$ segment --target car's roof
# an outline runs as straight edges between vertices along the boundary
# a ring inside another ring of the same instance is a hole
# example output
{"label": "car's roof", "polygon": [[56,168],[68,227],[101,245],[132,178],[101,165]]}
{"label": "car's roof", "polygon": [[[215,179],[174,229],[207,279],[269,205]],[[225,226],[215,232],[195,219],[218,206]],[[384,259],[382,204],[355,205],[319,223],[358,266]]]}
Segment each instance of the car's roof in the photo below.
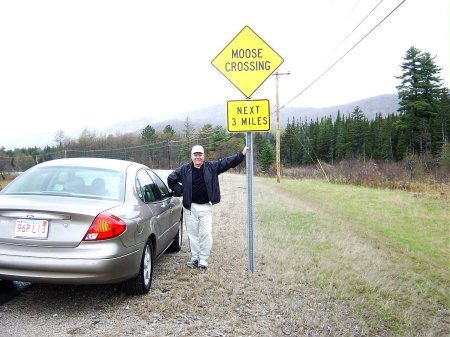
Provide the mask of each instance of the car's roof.
{"label": "car's roof", "polygon": [[74,166],[93,167],[97,167],[106,168],[114,170],[123,171],[131,165],[142,165],[131,161],[103,158],[88,158],[82,157],[80,158],[71,158],[57,159],[41,163],[38,165],[39,167],[58,166]]}

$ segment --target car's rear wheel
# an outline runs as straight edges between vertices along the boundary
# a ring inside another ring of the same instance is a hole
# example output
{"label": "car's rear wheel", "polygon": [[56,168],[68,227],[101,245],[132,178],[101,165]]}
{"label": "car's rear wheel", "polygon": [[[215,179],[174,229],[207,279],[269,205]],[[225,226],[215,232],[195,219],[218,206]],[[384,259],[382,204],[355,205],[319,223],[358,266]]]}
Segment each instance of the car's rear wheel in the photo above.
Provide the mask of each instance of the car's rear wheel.
{"label": "car's rear wheel", "polygon": [[178,231],[174,239],[174,240],[168,250],[170,252],[179,252],[181,249],[182,245],[183,225],[183,216],[181,213],[179,224]]}
{"label": "car's rear wheel", "polygon": [[0,289],[3,288],[7,288],[14,287],[14,281],[10,280],[6,280],[0,279]]}
{"label": "car's rear wheel", "polygon": [[145,294],[149,292],[151,286],[153,270],[153,262],[154,258],[153,253],[153,246],[150,238],[146,243],[144,248],[139,272],[136,277],[125,282],[125,289],[128,294],[131,295]]}

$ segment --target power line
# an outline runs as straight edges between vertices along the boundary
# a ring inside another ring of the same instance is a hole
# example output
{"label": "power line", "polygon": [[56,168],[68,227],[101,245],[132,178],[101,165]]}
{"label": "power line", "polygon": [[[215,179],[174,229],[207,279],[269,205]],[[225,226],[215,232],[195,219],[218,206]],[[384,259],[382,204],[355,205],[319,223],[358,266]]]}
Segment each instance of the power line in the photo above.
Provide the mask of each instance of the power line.
{"label": "power line", "polygon": [[281,107],[280,110],[284,108],[285,106],[293,101],[311,87],[337,64],[345,57],[357,46],[369,35],[377,28],[404,3],[407,0],[403,0],[388,14],[379,22],[367,33],[336,61],[324,71],[315,79],[302,90],[295,96]]}
{"label": "power line", "polygon": [[356,25],[350,33],[346,35],[342,41],[336,46],[332,53],[333,53],[349,38],[360,26],[375,10],[384,0],[380,0],[365,17]]}

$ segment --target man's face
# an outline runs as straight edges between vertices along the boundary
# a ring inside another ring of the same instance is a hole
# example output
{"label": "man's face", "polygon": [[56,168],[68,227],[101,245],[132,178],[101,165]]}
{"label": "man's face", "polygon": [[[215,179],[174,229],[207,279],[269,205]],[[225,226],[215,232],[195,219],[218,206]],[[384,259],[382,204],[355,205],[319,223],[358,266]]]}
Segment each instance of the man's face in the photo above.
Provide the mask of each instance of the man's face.
{"label": "man's face", "polygon": [[204,160],[204,154],[200,152],[196,152],[192,154],[191,153],[191,158],[193,162],[195,167],[198,168],[203,164]]}

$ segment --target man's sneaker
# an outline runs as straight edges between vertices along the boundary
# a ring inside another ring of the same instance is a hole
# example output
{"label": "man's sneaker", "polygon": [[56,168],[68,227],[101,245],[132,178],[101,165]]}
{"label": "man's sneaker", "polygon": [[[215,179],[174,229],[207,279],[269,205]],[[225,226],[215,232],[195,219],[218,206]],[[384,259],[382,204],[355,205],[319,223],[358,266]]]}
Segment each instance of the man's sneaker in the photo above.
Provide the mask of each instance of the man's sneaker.
{"label": "man's sneaker", "polygon": [[200,262],[196,259],[192,259],[186,263],[187,267],[191,268],[198,267],[199,263]]}
{"label": "man's sneaker", "polygon": [[200,260],[198,264],[198,267],[201,268],[205,269],[208,268],[208,264],[206,260]]}

